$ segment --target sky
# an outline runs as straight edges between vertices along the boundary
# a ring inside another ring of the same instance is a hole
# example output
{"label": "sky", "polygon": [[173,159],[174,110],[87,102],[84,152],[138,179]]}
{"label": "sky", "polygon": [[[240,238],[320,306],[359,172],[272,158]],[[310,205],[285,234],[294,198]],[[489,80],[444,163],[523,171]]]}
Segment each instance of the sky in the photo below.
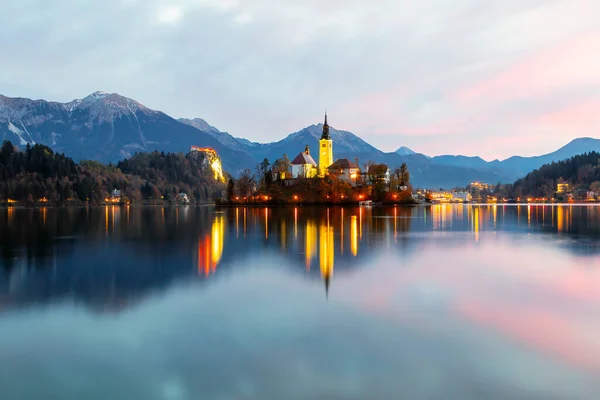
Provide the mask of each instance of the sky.
{"label": "sky", "polygon": [[0,93],[8,96],[63,101],[84,97],[97,90],[119,93],[175,117],[201,117],[224,132],[257,141],[270,142],[322,120],[326,108],[332,127],[351,131],[383,151],[391,151],[403,145],[428,155],[451,154],[478,155],[488,160],[516,155],[535,155],[553,151],[577,137],[600,137],[600,0],[514,0],[492,1],[468,0],[124,0],[82,1],[76,0],[21,0],[0,2]]}

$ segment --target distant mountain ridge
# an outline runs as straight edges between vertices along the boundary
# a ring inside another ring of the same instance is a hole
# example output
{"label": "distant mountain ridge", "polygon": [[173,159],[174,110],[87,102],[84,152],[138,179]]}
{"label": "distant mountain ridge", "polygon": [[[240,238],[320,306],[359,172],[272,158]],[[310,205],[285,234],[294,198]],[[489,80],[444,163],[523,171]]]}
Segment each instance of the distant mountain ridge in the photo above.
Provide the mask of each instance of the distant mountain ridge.
{"label": "distant mountain ridge", "polygon": [[600,139],[586,137],[573,140],[554,152],[538,156],[527,157],[517,156],[510,157],[501,161],[500,160],[486,161],[479,157],[470,157],[458,155],[445,155],[432,157],[432,161],[437,164],[491,170],[503,171],[515,180],[520,178],[543,165],[564,160],[582,154],[593,151],[600,152]]}
{"label": "distant mountain ridge", "polygon": [[[10,140],[19,145],[42,143],[77,160],[89,159],[112,163],[137,153],[155,150],[164,151],[187,152],[191,145],[214,148],[221,156],[225,170],[236,176],[244,168],[253,168],[266,157],[272,162],[285,154],[291,159],[304,150],[306,144],[316,155],[323,124],[311,125],[272,143],[258,143],[223,132],[200,118],[177,120],[160,111],[153,110],[134,100],[117,94],[97,91],[88,96],[65,103],[0,96],[0,140]],[[470,181],[478,180],[493,183],[511,183],[544,164],[561,160],[590,151],[600,151],[600,140],[589,138],[575,139],[555,152],[535,157],[511,157],[502,161],[496,160],[488,162],[478,157],[447,155],[429,157],[402,146],[396,152],[386,153],[376,148],[351,132],[330,127],[330,131],[334,144],[334,159],[347,158],[353,161],[357,158],[362,168],[369,161],[388,164],[392,170],[404,162],[408,164],[414,186],[435,188],[449,188],[467,185]]]}

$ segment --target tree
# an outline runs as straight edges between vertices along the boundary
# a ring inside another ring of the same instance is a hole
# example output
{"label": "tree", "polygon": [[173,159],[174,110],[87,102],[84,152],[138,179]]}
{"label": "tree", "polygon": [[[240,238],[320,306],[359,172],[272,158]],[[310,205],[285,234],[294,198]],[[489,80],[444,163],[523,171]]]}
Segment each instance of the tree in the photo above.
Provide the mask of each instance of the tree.
{"label": "tree", "polygon": [[406,163],[402,163],[400,169],[400,175],[399,177],[401,186],[408,186],[410,183],[410,174],[407,167]]}
{"label": "tree", "polygon": [[388,167],[384,164],[371,164],[368,168],[368,178],[372,186],[372,193],[375,201],[379,201],[383,200],[387,191],[386,182]]}
{"label": "tree", "polygon": [[270,163],[268,159],[264,158],[262,162],[256,167],[256,170],[259,181],[259,185],[261,189],[266,190],[271,181],[270,176],[270,170],[269,172]]}
{"label": "tree", "polygon": [[277,173],[279,177],[288,178],[291,171],[291,163],[289,159],[285,153],[282,158],[277,159],[273,164],[271,168],[272,172]]}
{"label": "tree", "polygon": [[596,197],[600,197],[600,181],[594,181],[590,186],[591,191],[593,191],[596,195]]}
{"label": "tree", "polygon": [[240,177],[237,182],[237,193],[239,197],[247,198],[251,196],[253,187],[255,182],[251,170],[246,169],[241,172]]}
{"label": "tree", "polygon": [[230,178],[227,189],[227,197],[229,201],[233,201],[235,198],[235,183],[233,178]]}

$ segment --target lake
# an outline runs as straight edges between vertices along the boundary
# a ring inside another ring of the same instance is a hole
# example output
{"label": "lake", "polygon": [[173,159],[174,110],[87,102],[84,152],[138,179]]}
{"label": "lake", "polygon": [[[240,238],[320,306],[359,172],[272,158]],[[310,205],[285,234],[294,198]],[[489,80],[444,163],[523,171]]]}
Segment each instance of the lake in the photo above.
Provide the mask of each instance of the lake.
{"label": "lake", "polygon": [[12,399],[407,399],[595,399],[600,397],[600,208],[592,206],[546,205],[434,205],[429,207],[315,208],[112,207],[80,209],[0,209],[0,399]]}

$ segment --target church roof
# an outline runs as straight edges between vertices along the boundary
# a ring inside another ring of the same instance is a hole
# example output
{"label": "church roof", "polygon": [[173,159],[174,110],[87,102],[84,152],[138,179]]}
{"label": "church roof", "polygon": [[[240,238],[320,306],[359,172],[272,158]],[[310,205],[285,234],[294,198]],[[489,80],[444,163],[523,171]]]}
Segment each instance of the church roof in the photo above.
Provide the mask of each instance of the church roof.
{"label": "church roof", "polygon": [[333,164],[328,167],[330,169],[349,169],[354,168],[359,169],[359,166],[355,163],[346,158],[342,159],[340,159],[336,160]]}
{"label": "church roof", "polygon": [[317,164],[311,156],[312,155],[305,153],[307,152],[302,152],[298,154],[298,156],[290,163],[293,165],[304,165],[309,164],[315,166],[317,166]]}
{"label": "church roof", "polygon": [[329,132],[329,126],[327,120],[327,114],[325,111],[325,118],[323,128],[323,132],[321,138],[321,140],[331,140],[331,138]]}

